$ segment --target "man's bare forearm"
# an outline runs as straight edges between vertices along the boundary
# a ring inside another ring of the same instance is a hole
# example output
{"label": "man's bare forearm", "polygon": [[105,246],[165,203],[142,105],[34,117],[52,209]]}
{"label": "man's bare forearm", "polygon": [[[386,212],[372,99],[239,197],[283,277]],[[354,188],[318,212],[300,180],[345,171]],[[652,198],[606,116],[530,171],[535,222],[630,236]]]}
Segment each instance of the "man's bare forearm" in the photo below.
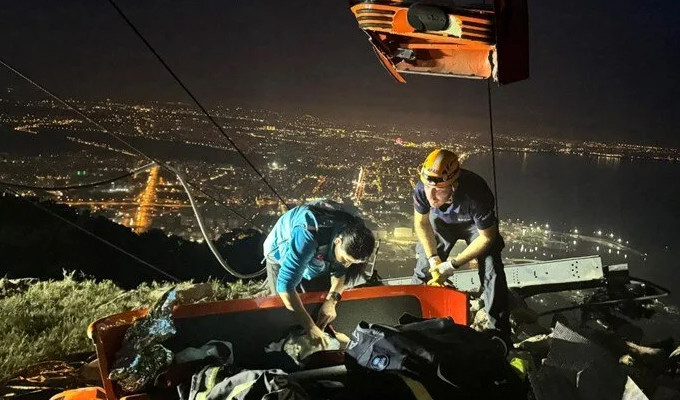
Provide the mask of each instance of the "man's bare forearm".
{"label": "man's bare forearm", "polygon": [[456,263],[458,266],[463,265],[476,258],[484,252],[488,248],[492,241],[492,240],[484,236],[478,236],[460,253],[455,257]]}
{"label": "man's bare forearm", "polygon": [[432,227],[428,219],[420,223],[416,221],[414,224],[414,228],[417,238],[424,249],[426,257],[430,257],[437,254],[437,245],[435,235]]}
{"label": "man's bare forearm", "polygon": [[473,259],[478,257],[484,253],[494,241],[498,239],[499,235],[498,228],[496,225],[488,228],[479,230],[479,236],[472,241],[462,252],[455,257],[456,263],[459,266],[464,264]]}
{"label": "man's bare forearm", "polygon": [[336,292],[341,293],[344,291],[345,285],[345,276],[338,277],[332,276],[331,277],[331,286],[329,292]]}

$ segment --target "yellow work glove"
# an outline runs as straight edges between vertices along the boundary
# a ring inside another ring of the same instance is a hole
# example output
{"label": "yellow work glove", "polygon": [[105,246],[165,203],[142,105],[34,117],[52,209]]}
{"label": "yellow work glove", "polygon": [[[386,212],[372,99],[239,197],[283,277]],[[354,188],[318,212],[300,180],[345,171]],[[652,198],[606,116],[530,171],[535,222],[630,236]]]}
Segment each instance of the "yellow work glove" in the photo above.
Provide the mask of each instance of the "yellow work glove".
{"label": "yellow work glove", "polygon": [[426,283],[432,286],[443,286],[438,283],[440,278],[440,274],[436,267],[442,262],[439,256],[436,255],[428,258],[429,267],[428,272],[432,275],[432,279]]}
{"label": "yellow work glove", "polygon": [[429,271],[433,278],[426,284],[433,286],[443,286],[446,281],[454,274],[455,268],[452,262],[448,261],[446,262],[441,262],[430,268]]}

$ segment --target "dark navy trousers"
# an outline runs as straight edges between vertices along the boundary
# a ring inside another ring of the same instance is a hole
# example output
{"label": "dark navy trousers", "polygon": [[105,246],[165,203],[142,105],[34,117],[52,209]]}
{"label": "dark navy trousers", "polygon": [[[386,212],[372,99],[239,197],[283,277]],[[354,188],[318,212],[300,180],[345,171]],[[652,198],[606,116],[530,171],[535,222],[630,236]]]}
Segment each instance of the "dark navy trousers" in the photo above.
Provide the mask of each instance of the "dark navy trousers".
{"label": "dark navy trousers", "polygon": [[[491,243],[484,253],[477,257],[479,278],[481,283],[481,297],[484,303],[484,309],[488,315],[490,328],[499,330],[504,333],[510,334],[508,291],[507,283],[501,256],[501,251],[505,245],[502,237],[498,235],[496,239]],[[430,221],[434,230],[437,244],[437,255],[445,262],[457,240],[462,239],[469,245],[473,240],[479,236],[479,232],[474,223],[447,224],[430,212]],[[416,246],[417,260],[412,280],[413,284],[425,284],[431,279],[431,275],[428,271],[429,264],[423,247],[419,242]]]}

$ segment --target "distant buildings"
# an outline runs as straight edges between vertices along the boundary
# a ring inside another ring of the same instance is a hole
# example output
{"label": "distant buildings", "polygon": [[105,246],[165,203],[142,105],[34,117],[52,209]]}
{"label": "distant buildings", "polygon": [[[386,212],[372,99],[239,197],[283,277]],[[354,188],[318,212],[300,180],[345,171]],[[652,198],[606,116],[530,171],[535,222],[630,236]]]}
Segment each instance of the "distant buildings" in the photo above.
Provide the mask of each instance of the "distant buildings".
{"label": "distant buildings", "polygon": [[397,239],[412,239],[413,237],[413,229],[409,227],[398,227],[394,229],[394,238]]}
{"label": "distant buildings", "polygon": [[[267,110],[218,107],[210,112],[277,191],[292,205],[319,198],[341,199],[353,196],[373,228],[377,238],[382,241],[380,260],[390,259],[408,271],[413,264],[415,238],[411,224],[412,212],[411,193],[416,182],[417,165],[431,148],[440,147],[455,149],[462,158],[490,151],[486,138],[474,132],[445,132],[383,128],[350,122],[334,123],[307,115],[286,115]],[[230,229],[252,226],[266,232],[282,212],[280,203],[241,157],[198,110],[181,103],[161,103],[127,104],[108,100],[103,102],[75,102],[81,110],[125,140],[132,140],[151,154],[183,171],[193,186],[193,192],[210,234],[216,236]],[[1,99],[0,126],[24,137],[49,139],[51,147],[25,154],[0,153],[0,180],[47,185],[71,185],[106,179],[139,166],[144,157],[75,117],[70,110],[51,100],[22,101]],[[140,206],[140,197],[148,186],[148,173],[141,173],[126,179],[91,189],[45,193],[33,191],[25,192],[95,212],[120,223],[130,224]],[[595,154],[606,160],[637,157],[656,159],[680,160],[680,150],[618,143],[585,142],[498,134],[496,148],[501,151],[562,153],[588,156]],[[148,229],[160,228],[169,233],[199,241],[201,235],[184,191],[171,173],[159,168],[152,197],[147,193]],[[509,245],[505,254],[521,257],[550,257],[567,252],[579,251],[596,242],[587,242],[580,238],[564,237],[521,224],[503,226]],[[625,253],[623,248],[610,247],[612,254]],[[219,200],[214,202],[198,189]]]}

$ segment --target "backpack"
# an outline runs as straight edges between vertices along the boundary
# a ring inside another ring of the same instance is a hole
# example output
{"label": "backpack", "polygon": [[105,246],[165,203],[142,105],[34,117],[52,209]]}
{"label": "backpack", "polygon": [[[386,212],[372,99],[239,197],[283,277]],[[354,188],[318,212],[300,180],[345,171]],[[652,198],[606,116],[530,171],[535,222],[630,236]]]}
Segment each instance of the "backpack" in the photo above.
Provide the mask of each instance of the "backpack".
{"label": "backpack", "polygon": [[503,349],[498,346],[498,341],[488,335],[462,325],[455,324],[451,318],[421,319],[414,317],[407,318],[401,317],[399,326],[391,326],[361,322],[354,331],[346,355],[347,368],[352,370],[363,369],[380,372],[399,372],[419,380],[436,397],[449,398],[454,394],[460,398],[481,399],[500,398],[507,399],[522,398],[523,392],[521,381],[505,358]]}

